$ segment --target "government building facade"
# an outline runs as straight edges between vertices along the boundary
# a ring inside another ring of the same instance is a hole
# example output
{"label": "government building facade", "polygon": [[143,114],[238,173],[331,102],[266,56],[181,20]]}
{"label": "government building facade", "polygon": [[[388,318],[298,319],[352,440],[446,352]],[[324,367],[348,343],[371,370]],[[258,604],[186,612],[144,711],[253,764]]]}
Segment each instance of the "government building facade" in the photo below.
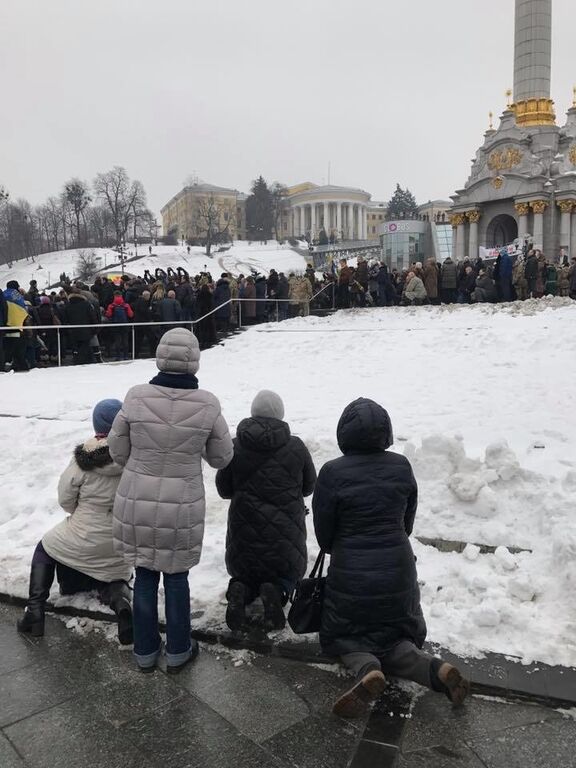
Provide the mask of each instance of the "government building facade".
{"label": "government building facade", "polygon": [[[289,188],[283,202],[279,225],[280,237],[308,238],[311,242],[318,241],[323,231],[328,239],[340,241],[351,241],[378,240],[378,227],[386,218],[386,203],[372,201],[370,193],[358,188],[330,185],[318,185],[307,182]],[[161,209],[164,236],[171,235],[178,239],[192,240],[202,237],[205,226],[201,214],[202,207],[211,197],[221,213],[220,230],[227,228],[231,240],[246,238],[246,220],[245,205],[247,196],[237,190],[201,183],[193,183],[185,187]]]}

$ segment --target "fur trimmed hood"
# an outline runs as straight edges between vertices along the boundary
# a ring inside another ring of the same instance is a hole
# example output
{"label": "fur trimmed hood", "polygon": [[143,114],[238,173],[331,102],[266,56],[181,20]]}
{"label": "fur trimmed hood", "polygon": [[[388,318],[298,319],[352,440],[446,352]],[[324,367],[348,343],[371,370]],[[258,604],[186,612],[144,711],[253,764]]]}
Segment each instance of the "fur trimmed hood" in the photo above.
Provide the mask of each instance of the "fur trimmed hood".
{"label": "fur trimmed hood", "polygon": [[84,471],[95,471],[109,475],[120,475],[123,469],[114,463],[109,451],[107,439],[92,437],[83,444],[78,445],[75,449],[74,453],[74,457],[80,469]]}

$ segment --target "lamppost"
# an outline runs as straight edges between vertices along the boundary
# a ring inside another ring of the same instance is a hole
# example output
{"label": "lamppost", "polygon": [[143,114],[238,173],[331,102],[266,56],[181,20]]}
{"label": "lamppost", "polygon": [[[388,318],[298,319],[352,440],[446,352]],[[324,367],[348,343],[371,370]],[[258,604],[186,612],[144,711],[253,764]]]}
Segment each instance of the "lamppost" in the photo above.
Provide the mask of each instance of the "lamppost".
{"label": "lamppost", "polygon": [[125,251],[126,244],[125,246],[125,241],[121,241],[119,246],[120,250],[120,254],[121,272],[123,276],[124,274]]}

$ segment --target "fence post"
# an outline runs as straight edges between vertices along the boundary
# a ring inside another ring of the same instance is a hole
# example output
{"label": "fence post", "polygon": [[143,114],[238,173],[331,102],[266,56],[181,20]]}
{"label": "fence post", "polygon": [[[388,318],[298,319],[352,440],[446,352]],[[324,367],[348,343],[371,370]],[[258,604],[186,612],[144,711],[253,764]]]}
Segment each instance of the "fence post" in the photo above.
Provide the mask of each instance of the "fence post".
{"label": "fence post", "polygon": [[239,319],[238,324],[238,328],[240,329],[242,324],[241,311],[241,309],[242,303],[240,299],[238,302],[238,317]]}
{"label": "fence post", "polygon": [[58,365],[60,368],[62,364],[61,349],[61,343],[60,326],[56,326],[57,334],[57,347],[58,361]]}
{"label": "fence post", "polygon": [[279,303],[277,299],[276,304],[276,321],[278,324],[279,320]]}
{"label": "fence post", "polygon": [[133,323],[131,326],[132,346],[132,358],[133,362],[136,358],[135,351],[135,326]]}

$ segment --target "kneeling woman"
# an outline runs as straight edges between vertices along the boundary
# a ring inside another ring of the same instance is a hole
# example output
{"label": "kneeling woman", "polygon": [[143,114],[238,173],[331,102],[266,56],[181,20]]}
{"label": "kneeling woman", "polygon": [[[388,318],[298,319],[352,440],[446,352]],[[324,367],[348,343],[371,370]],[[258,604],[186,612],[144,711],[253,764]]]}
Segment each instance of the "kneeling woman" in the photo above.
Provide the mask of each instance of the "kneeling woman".
{"label": "kneeling woman", "polygon": [[60,588],[60,594],[67,595],[96,589],[101,600],[112,608],[118,617],[118,636],[122,644],[132,644],[132,616],[130,592],[127,582],[131,576],[131,569],[113,549],[112,508],[122,469],[112,461],[108,448],[107,437],[115,417],[122,405],[119,400],[102,400],[93,410],[93,424],[95,435],[76,448],[71,462],[60,478],[58,489],[59,504],[69,516],[48,532],[37,546],[32,559],[29,596],[24,616],[17,625],[19,631],[38,637],[44,635],[45,607],[56,572]]}
{"label": "kneeling woman", "polygon": [[313,500],[314,525],[319,545],[331,558],[326,584],[320,639],[323,651],[337,657],[357,675],[357,683],[335,703],[333,712],[342,717],[357,717],[365,711],[369,702],[378,698],[386,686],[384,673],[414,681],[446,695],[455,704],[462,704],[470,686],[456,668],[421,651],[426,635],[426,627],[421,608],[415,560],[409,539],[413,526],[417,505],[417,485],[409,462],[405,457],[387,450],[394,442],[389,414],[373,400],[358,399],[346,407],[337,426],[337,440],[343,456],[324,465],[319,475]]}
{"label": "kneeling woman", "polygon": [[228,466],[217,473],[216,484],[220,497],[232,500],[229,509],[226,548],[226,565],[231,579],[228,591],[227,625],[233,630],[243,629],[246,624],[245,606],[260,596],[264,604],[266,629],[282,629],[285,625],[283,606],[297,581],[304,575],[307,563],[305,510],[304,497],[312,493],[316,479],[316,472],[308,450],[300,438],[291,435],[290,427],[284,420],[284,404],[275,392],[264,390],[257,395],[252,404],[251,417],[240,422],[234,444],[234,458]]}

